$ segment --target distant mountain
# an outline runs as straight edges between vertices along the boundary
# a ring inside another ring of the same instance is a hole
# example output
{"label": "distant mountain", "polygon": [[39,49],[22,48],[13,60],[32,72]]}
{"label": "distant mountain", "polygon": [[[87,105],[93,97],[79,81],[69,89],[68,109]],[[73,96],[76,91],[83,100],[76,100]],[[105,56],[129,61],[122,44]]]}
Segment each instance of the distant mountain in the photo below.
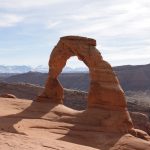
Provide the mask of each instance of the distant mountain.
{"label": "distant mountain", "polygon": [[47,77],[48,74],[46,73],[33,72],[29,72],[27,73],[26,73],[14,75],[10,77],[4,79],[3,81],[10,83],[28,83],[36,85],[40,85],[43,86]]}
{"label": "distant mountain", "polygon": [[[72,72],[80,72],[78,73],[84,72],[88,72],[90,70],[86,67],[78,67],[76,68],[69,68],[71,69],[67,71],[74,73]],[[64,68],[64,74],[66,72]]]}
{"label": "distant mountain", "polygon": [[[135,91],[142,90],[142,91],[150,89],[150,64],[146,64],[148,65],[128,66],[122,66],[114,67],[113,69],[118,77],[120,82],[122,86],[125,91]],[[72,73],[74,72],[71,72],[67,73],[62,73],[59,77],[60,82],[62,83],[63,87],[70,89],[79,89],[84,91],[88,91],[89,85],[89,76],[88,72],[80,72]],[[47,78],[48,73],[29,72],[27,73],[16,75],[11,76],[4,79],[2,80],[10,83],[14,83],[21,82],[34,84],[44,86],[45,83]]]}
{"label": "distant mountain", "polygon": [[124,90],[135,90],[133,91],[141,90],[145,90],[150,89],[150,64],[146,64],[148,65],[141,65],[131,66],[131,65],[115,67],[113,68],[117,75]]}
{"label": "distant mountain", "polygon": [[[63,74],[59,75],[59,79],[63,86],[63,87],[71,89],[78,89],[82,90],[87,91],[87,90],[89,86],[89,80],[88,73],[61,73]],[[33,72],[29,72],[27,73],[14,75],[10,77],[3,79],[3,81],[10,83],[28,83],[37,85],[44,86],[45,83],[48,76],[48,74],[46,73]]]}
{"label": "distant mountain", "polygon": [[17,74],[15,73],[0,73],[0,82],[4,80],[6,80],[4,79],[15,75]]}
{"label": "distant mountain", "polygon": [[[33,71],[31,72],[36,72],[47,73],[49,69],[48,70],[48,66],[43,66],[41,65],[36,67],[26,66],[25,65],[21,66],[8,66],[0,65],[0,73],[16,73],[14,74],[19,73],[25,73],[29,72]],[[88,68],[80,67],[82,68],[74,68],[68,67],[66,66],[63,70],[64,73],[80,72],[87,72],[88,70]]]}
{"label": "distant mountain", "polygon": [[0,65],[0,73],[23,73],[31,71],[33,69],[29,66],[6,66]]}
{"label": "distant mountain", "polygon": [[8,66],[0,65],[0,74],[5,73],[5,74],[8,73],[6,74],[11,73],[17,74],[31,72],[29,71],[36,72],[41,72],[45,73],[48,72],[48,67],[42,66],[33,67],[29,66],[24,66],[26,65],[20,66]]}
{"label": "distant mountain", "polygon": [[38,66],[34,68],[32,67],[33,68],[29,71],[35,72],[39,72],[46,73],[48,72],[48,67],[41,65]]}

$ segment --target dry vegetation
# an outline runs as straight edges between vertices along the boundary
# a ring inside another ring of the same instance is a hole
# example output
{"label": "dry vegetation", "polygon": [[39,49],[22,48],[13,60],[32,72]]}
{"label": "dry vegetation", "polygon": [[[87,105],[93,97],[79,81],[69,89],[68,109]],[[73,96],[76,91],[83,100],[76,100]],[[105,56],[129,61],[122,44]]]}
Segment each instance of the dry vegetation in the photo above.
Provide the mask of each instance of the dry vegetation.
{"label": "dry vegetation", "polygon": [[145,90],[147,91],[135,91],[137,92],[133,91],[128,91],[126,92],[127,98],[128,101],[131,102],[135,103],[139,105],[145,106],[146,107],[150,107],[150,90]]}

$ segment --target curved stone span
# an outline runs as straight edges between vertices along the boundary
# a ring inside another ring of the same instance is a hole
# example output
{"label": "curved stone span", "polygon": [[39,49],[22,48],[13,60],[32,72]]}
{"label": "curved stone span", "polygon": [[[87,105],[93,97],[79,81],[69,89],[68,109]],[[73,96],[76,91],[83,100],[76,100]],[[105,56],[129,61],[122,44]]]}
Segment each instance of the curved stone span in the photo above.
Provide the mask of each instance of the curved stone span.
{"label": "curved stone span", "polygon": [[59,82],[57,77],[62,71],[62,70],[66,64],[67,60],[72,56],[77,56],[79,60],[81,60],[86,64],[89,69],[90,80],[90,84],[88,98],[88,107],[98,107],[112,109],[125,109],[126,107],[126,102],[124,93],[121,87],[115,74],[112,69],[112,68],[108,62],[104,61],[100,53],[96,48],[96,40],[84,37],[72,36],[65,36],[67,37],[62,37],[58,43],[54,48],[51,54],[49,62],[49,74],[45,89],[41,96],[37,99],[43,101],[41,100],[52,101],[58,103],[63,103],[63,88]]}
{"label": "curved stone span", "polygon": [[[131,119],[127,110],[127,106],[124,93],[115,74],[112,69],[112,68],[108,62],[104,61],[100,53],[96,48],[96,40],[84,37],[72,36],[65,36],[67,37],[62,37],[58,43],[54,48],[51,54],[49,62],[49,72],[48,79],[46,83],[45,88],[43,92],[37,99],[37,101],[46,102],[53,102],[59,104],[63,104],[64,94],[63,88],[58,80],[58,76],[66,64],[66,62],[69,58],[73,56],[77,56],[79,60],[82,60],[86,64],[89,69],[90,80],[90,84],[88,96],[88,106],[87,110],[83,113],[83,120],[86,118],[93,118],[99,125],[97,126],[104,128],[104,130],[120,131],[127,132],[133,129],[133,125]],[[71,81],[74,82],[76,81]]]}

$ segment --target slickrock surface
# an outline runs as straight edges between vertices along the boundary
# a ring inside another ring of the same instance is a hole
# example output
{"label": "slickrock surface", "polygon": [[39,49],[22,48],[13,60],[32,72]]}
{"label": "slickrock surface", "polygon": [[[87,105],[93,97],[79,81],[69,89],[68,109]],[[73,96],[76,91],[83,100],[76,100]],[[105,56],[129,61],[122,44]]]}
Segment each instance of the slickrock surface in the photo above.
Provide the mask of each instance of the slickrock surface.
{"label": "slickrock surface", "polygon": [[72,56],[77,56],[79,60],[83,61],[89,69],[89,73],[91,81],[90,82],[90,86],[88,96],[88,109],[95,108],[99,109],[99,111],[107,118],[101,120],[100,126],[103,128],[103,126],[107,127],[110,130],[115,130],[119,132],[122,131],[126,133],[133,129],[133,125],[129,114],[127,110],[127,106],[126,102],[125,95],[120,85],[117,77],[113,71],[111,66],[108,62],[104,61],[100,53],[96,48],[96,40],[84,37],[74,36],[61,37],[58,43],[54,48],[51,54],[49,62],[49,73],[46,85],[44,90],[42,94],[36,100],[42,102],[46,101],[49,102],[54,102],[58,104],[63,104],[64,94],[63,88],[58,79],[58,75],[62,72],[62,70],[65,66],[68,59]]}
{"label": "slickrock surface", "polygon": [[[35,97],[41,93],[43,89],[43,87],[33,85],[29,84],[18,83],[16,84],[0,83],[0,94],[3,93],[13,93],[11,94],[16,95],[16,97],[24,99],[35,99]],[[150,118],[149,120],[150,113],[148,113],[150,109],[149,108],[146,104],[146,106],[140,105],[135,102],[131,102],[132,101],[128,102],[128,109],[130,110],[130,114],[135,128],[143,130],[146,132],[150,135]],[[83,110],[86,109],[87,101],[87,93],[82,91],[73,90],[69,89],[64,89],[64,104],[69,107],[75,109],[79,110]],[[132,100],[132,97],[131,98]]]}
{"label": "slickrock surface", "polygon": [[[100,53],[96,48],[96,42],[95,40],[83,37],[71,36],[62,37],[52,52],[49,61],[49,76],[43,93],[38,97],[36,101],[13,99],[15,98],[0,98],[0,128],[1,132],[0,137],[0,144],[3,149],[45,149],[68,150],[72,149],[76,150],[81,149],[88,150],[92,149],[107,150],[148,150],[150,147],[150,138],[146,132],[134,128],[128,111],[124,93],[115,74],[110,65],[105,61],[103,59]],[[91,77],[90,87],[88,95],[88,109],[81,111],[74,110],[63,105],[64,97],[64,90],[58,80],[58,76],[61,72],[67,61],[72,56],[76,56],[86,64],[90,71],[90,79]]]}
{"label": "slickrock surface", "polygon": [[[128,134],[119,133],[113,132],[109,132],[109,130],[101,131],[105,129],[103,129],[99,126],[101,117],[106,117],[102,115],[104,114],[98,115],[100,114],[99,110],[95,109],[90,110],[90,114],[86,111],[78,111],[68,108],[61,104],[57,105],[50,103],[45,103],[33,102],[29,100],[18,99],[4,98],[0,98],[0,149],[11,150],[26,150],[24,149],[31,150],[29,149],[46,150],[48,149],[53,150],[71,150],[69,149],[78,150],[82,149],[87,150],[108,150],[112,148],[114,150],[149,150],[150,142],[135,137]],[[92,114],[92,116],[89,115]]]}

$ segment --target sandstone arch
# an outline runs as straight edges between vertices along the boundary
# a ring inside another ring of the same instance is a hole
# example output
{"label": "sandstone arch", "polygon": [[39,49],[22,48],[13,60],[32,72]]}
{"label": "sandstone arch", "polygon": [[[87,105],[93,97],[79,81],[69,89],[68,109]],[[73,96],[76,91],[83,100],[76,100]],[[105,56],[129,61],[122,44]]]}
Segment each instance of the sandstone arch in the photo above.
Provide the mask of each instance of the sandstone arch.
{"label": "sandstone arch", "polygon": [[[37,99],[37,101],[44,102],[53,102],[59,104],[63,104],[63,98],[64,94],[63,92],[63,88],[57,78],[66,64],[66,61],[72,56],[76,56],[86,64],[89,69],[90,81],[90,86],[88,96],[88,107],[83,116],[84,120],[86,115],[88,119],[90,116],[94,117],[92,112],[96,111],[96,122],[98,121],[100,126],[109,129],[117,131],[123,130],[123,131],[127,132],[133,128],[132,121],[129,114],[127,110],[127,106],[124,93],[115,74],[112,69],[112,68],[108,62],[104,61],[100,53],[96,48],[96,40],[84,37],[74,36],[67,36],[60,38],[60,40],[54,48],[51,54],[49,62],[49,73],[45,88],[43,92]],[[90,110],[94,108],[94,111]]]}
{"label": "sandstone arch", "polygon": [[49,64],[49,74],[45,89],[43,93],[38,99],[38,100],[42,100],[51,101],[58,103],[63,103],[63,89],[57,78],[66,64],[66,61],[72,56],[76,56],[86,64],[89,69],[90,79],[91,77],[88,99],[88,107],[98,107],[112,109],[125,109],[126,107],[126,103],[124,93],[119,83],[117,78],[110,65],[110,64],[103,60],[103,59],[100,53],[96,48],[96,40],[88,38],[75,36],[65,36],[67,37],[62,37],[58,43],[53,50],[50,57]]}

